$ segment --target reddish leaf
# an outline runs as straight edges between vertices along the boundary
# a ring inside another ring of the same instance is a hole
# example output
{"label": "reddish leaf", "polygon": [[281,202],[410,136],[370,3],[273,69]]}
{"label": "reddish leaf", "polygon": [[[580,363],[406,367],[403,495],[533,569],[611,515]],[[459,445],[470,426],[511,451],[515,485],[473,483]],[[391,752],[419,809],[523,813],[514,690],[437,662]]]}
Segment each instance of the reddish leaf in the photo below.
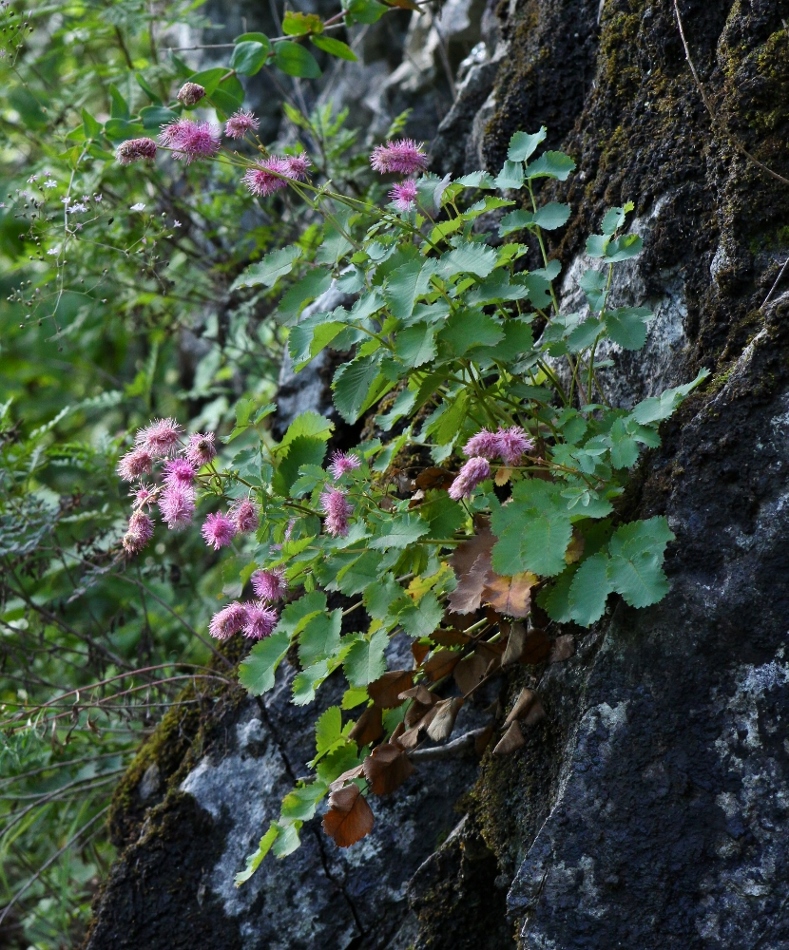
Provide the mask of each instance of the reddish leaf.
{"label": "reddish leaf", "polygon": [[467,696],[484,678],[490,661],[476,651],[460,661],[454,670],[455,681],[462,693]]}
{"label": "reddish leaf", "polygon": [[451,734],[457,716],[464,702],[461,697],[442,700],[434,707],[432,720],[428,725],[426,731],[428,736],[435,741],[443,741]]}
{"label": "reddish leaf", "polygon": [[498,755],[506,755],[511,753],[524,745],[525,741],[518,722],[514,721],[510,725],[505,733],[494,748],[493,754]]}
{"label": "reddish leaf", "polygon": [[400,705],[400,693],[410,688],[413,684],[414,671],[397,670],[386,673],[368,685],[368,693],[376,705],[383,708],[394,708]]}
{"label": "reddish leaf", "polygon": [[412,644],[411,649],[415,662],[415,666],[419,666],[430,651],[430,646],[426,643],[422,643],[421,641],[417,641]]}
{"label": "reddish leaf", "polygon": [[375,748],[371,754],[365,759],[363,764],[364,774],[367,779],[374,794],[379,795],[390,794],[403,784],[414,771],[414,767],[401,745],[385,743]]}
{"label": "reddish leaf", "polygon": [[401,8],[420,13],[424,13],[419,6],[414,0],[383,0],[387,5]]}
{"label": "reddish leaf", "polygon": [[447,489],[452,483],[455,477],[451,472],[439,467],[429,467],[421,472],[416,476],[415,483],[418,489]]}
{"label": "reddish leaf", "polygon": [[414,700],[407,710],[404,718],[404,722],[407,727],[413,727],[422,720],[430,711],[433,708],[432,705],[426,705]]}
{"label": "reddish leaf", "polygon": [[350,732],[348,737],[357,743],[357,747],[361,748],[374,742],[383,735],[382,710],[379,706],[374,705],[366,708]]}
{"label": "reddish leaf", "polygon": [[322,824],[325,832],[342,848],[352,845],[370,833],[374,825],[374,817],[369,805],[356,784],[351,784],[331,793],[329,800],[329,809],[324,816]]}
{"label": "reddish leaf", "polygon": [[436,701],[436,697],[421,683],[411,688],[403,691],[400,695],[399,699],[414,699],[418,702],[429,707],[433,705]]}
{"label": "reddish leaf", "polygon": [[429,681],[435,682],[450,674],[461,659],[461,654],[450,650],[439,650],[432,655],[429,659],[422,664],[422,669]]}
{"label": "reddish leaf", "polygon": [[549,663],[561,662],[571,657],[575,654],[575,642],[572,634],[566,634],[557,637],[553,644],[549,659]]}
{"label": "reddish leaf", "polygon": [[478,534],[457,546],[449,560],[457,579],[457,588],[449,595],[448,602],[450,610],[459,614],[466,614],[478,610],[482,602],[482,596],[486,581],[491,571],[491,551],[496,540],[487,527],[483,527]]}
{"label": "reddish leaf", "polygon": [[439,645],[447,647],[467,644],[471,638],[467,635],[458,630],[436,630],[431,636],[432,640]]}
{"label": "reddish leaf", "polygon": [[499,612],[507,616],[523,618],[529,615],[531,607],[531,591],[538,582],[537,576],[529,572],[525,572],[512,576],[500,576],[491,572],[488,577],[481,597]]}

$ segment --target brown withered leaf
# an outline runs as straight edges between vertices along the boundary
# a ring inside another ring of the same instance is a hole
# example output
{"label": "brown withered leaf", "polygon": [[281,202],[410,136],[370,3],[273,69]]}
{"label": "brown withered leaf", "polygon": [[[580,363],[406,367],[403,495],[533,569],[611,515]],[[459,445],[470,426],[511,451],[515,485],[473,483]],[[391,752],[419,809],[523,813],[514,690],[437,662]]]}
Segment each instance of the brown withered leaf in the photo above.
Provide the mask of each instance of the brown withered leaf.
{"label": "brown withered leaf", "polygon": [[442,646],[448,647],[453,646],[464,645],[469,642],[471,638],[467,635],[458,630],[438,630],[431,634],[431,639],[436,643]]}
{"label": "brown withered leaf", "polygon": [[489,724],[475,739],[475,752],[478,756],[482,756],[489,744],[494,733],[494,728],[493,724]]}
{"label": "brown withered leaf", "polygon": [[402,746],[389,743],[383,743],[374,749],[370,755],[364,760],[363,765],[364,774],[367,779],[374,794],[379,795],[385,795],[394,792],[414,772],[414,767],[404,750]]}
{"label": "brown withered leaf", "polygon": [[350,732],[348,737],[357,743],[357,747],[361,748],[374,742],[383,735],[382,711],[381,707],[374,705],[366,708]]}
{"label": "brown withered leaf", "polygon": [[584,537],[578,529],[574,527],[571,539],[564,556],[566,563],[571,564],[577,562],[583,554],[585,543]]}
{"label": "brown withered leaf", "polygon": [[410,750],[415,748],[419,741],[420,735],[420,730],[419,725],[402,732],[398,738],[398,744],[402,746],[403,749]]}
{"label": "brown withered leaf", "polygon": [[545,719],[547,715],[539,698],[537,698],[526,714],[523,720],[523,725],[527,727],[533,726]]}
{"label": "brown withered leaf", "polygon": [[553,644],[549,659],[549,663],[561,662],[571,657],[575,654],[575,642],[574,638],[570,633],[557,637]]}
{"label": "brown withered leaf", "polygon": [[478,534],[457,546],[449,560],[457,579],[457,588],[449,595],[448,604],[451,611],[458,614],[467,614],[478,610],[482,602],[482,595],[486,581],[491,570],[491,551],[496,540],[487,527],[481,527]]}
{"label": "brown withered leaf", "polygon": [[420,641],[415,641],[411,646],[411,651],[415,662],[415,666],[419,666],[430,651],[430,646],[427,644]]}
{"label": "brown withered leaf", "polygon": [[406,712],[403,720],[406,726],[410,728],[415,726],[423,720],[433,707],[432,705],[426,705],[414,700],[410,705]]}
{"label": "brown withered leaf", "polygon": [[520,692],[511,710],[505,720],[505,724],[509,724],[525,715],[537,699],[537,695],[535,691],[524,687]]}
{"label": "brown withered leaf", "polygon": [[501,576],[491,572],[488,577],[482,593],[482,598],[499,612],[507,616],[521,618],[528,616],[531,608],[531,593],[533,588],[538,582],[537,576],[530,572],[525,572],[512,576]]}
{"label": "brown withered leaf", "polygon": [[346,783],[352,779],[357,778],[362,776],[362,766],[359,765],[345,771],[332,782],[329,787],[332,792],[336,791],[343,787]]}
{"label": "brown withered leaf", "polygon": [[524,664],[537,664],[546,660],[550,654],[551,650],[551,642],[545,631],[539,628],[534,627],[529,629],[526,634],[523,650],[519,661]]}
{"label": "brown withered leaf", "polygon": [[451,472],[439,467],[429,467],[420,472],[416,477],[415,482],[416,486],[420,489],[448,489],[453,482],[455,477]]}
{"label": "brown withered leaf", "polygon": [[371,832],[374,825],[374,817],[370,807],[357,785],[351,784],[331,793],[329,800],[329,808],[324,816],[322,824],[324,830],[335,842],[340,847],[347,847],[357,842]]}
{"label": "brown withered leaf", "polygon": [[526,636],[526,629],[524,625],[520,623],[513,623],[509,625],[509,633],[504,654],[502,658],[502,666],[505,667],[518,663],[523,652]]}
{"label": "brown withered leaf", "polygon": [[460,661],[453,671],[455,681],[464,696],[470,693],[484,679],[490,660],[475,651]]}
{"label": "brown withered leaf", "polygon": [[494,478],[494,483],[498,486],[505,485],[510,480],[513,469],[507,466],[502,466],[497,469]]}
{"label": "brown withered leaf", "polygon": [[421,683],[402,692],[399,696],[399,700],[409,699],[413,699],[422,704],[428,706],[432,706],[436,701],[436,697]]}
{"label": "brown withered leaf", "polygon": [[428,736],[435,741],[442,741],[450,736],[458,714],[464,702],[459,696],[443,700],[434,707],[432,720],[428,725],[426,731]]}
{"label": "brown withered leaf", "polygon": [[377,706],[384,708],[394,708],[400,705],[400,693],[412,687],[413,683],[414,672],[406,670],[394,670],[386,673],[368,685],[368,694]]}
{"label": "brown withered leaf", "polygon": [[401,8],[420,13],[424,12],[414,0],[383,0],[387,5]]}
{"label": "brown withered leaf", "polygon": [[525,744],[525,740],[519,725],[517,721],[513,721],[508,728],[493,750],[493,754],[498,755],[506,755],[513,752]]}
{"label": "brown withered leaf", "polygon": [[457,652],[449,650],[440,650],[433,653],[430,658],[423,662],[422,669],[429,681],[435,682],[450,674],[461,659],[461,654]]}

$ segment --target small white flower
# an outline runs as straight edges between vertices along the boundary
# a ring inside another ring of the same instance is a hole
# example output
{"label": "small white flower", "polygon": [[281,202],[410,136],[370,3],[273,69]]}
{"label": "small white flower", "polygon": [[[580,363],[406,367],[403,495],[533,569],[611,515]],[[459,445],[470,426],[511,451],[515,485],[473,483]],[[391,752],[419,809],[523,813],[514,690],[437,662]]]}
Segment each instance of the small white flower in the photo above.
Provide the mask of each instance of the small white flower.
{"label": "small white flower", "polygon": [[49,189],[57,187],[57,181],[53,179],[47,179],[43,184],[43,188]]}
{"label": "small white flower", "polygon": [[37,181],[39,176],[35,175],[31,175],[27,180],[28,183],[33,183]]}
{"label": "small white flower", "polygon": [[93,200],[98,203],[102,201],[103,197],[102,193],[97,193],[93,195]]}
{"label": "small white flower", "polygon": [[180,221],[176,220],[175,220],[173,224],[173,227],[176,228],[180,228],[182,225]]}
{"label": "small white flower", "polygon": [[55,256],[59,254],[59,249],[57,248],[50,248],[46,253],[50,256]]}
{"label": "small white flower", "polygon": [[142,212],[145,208],[145,203],[139,202],[131,206],[130,210],[137,212]]}
{"label": "small white flower", "polygon": [[68,209],[68,213],[77,213],[86,212],[89,210],[87,205],[81,202],[76,202],[78,203],[71,204]]}

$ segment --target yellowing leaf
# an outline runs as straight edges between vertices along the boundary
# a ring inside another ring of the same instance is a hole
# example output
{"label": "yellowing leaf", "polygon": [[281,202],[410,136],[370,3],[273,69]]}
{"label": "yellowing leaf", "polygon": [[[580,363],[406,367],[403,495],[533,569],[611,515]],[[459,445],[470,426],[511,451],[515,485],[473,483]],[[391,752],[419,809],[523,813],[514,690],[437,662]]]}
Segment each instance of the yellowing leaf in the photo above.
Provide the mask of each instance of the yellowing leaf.
{"label": "yellowing leaf", "polygon": [[488,578],[482,594],[483,599],[499,612],[507,616],[522,618],[528,616],[531,608],[531,590],[538,582],[537,576],[530,572],[523,572],[510,577],[502,576],[491,573]]}

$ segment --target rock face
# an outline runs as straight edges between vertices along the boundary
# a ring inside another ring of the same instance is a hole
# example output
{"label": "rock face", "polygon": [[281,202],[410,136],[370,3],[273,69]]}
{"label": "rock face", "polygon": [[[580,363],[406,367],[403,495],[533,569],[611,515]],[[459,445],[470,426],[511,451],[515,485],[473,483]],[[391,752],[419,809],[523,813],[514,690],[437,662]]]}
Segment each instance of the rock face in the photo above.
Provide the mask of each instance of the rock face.
{"label": "rock face", "polygon": [[[554,250],[569,272],[606,207],[632,199],[646,238],[645,252],[619,291],[659,305],[645,360],[621,365],[615,397],[623,401],[690,378],[702,365],[713,370],[711,381],[664,430],[664,446],[643,460],[627,500],[629,517],[666,513],[676,536],[666,560],[672,591],[659,606],[640,612],[619,604],[590,632],[575,630],[579,649],[571,660],[535,672],[547,719],[530,731],[527,746],[505,759],[484,758],[473,791],[462,800],[463,819],[439,848],[438,838],[458,822],[449,802],[476,777],[473,762],[459,761],[445,776],[425,771],[413,793],[429,815],[413,833],[397,811],[369,847],[338,860],[316,841],[271,872],[276,875],[250,898],[234,896],[220,878],[232,843],[259,833],[259,813],[289,767],[280,743],[299,735],[297,712],[227,698],[191,734],[204,737],[181,762],[164,764],[146,818],[126,825],[125,849],[110,876],[87,947],[93,950],[138,946],[318,947],[519,948],[537,950],[789,948],[789,744],[789,657],[786,653],[789,574],[789,278],[773,287],[788,252],[789,188],[743,154],[743,148],[779,175],[789,179],[789,66],[786,0],[678,1],[690,53],[715,116],[714,125],[688,67],[672,4],[633,0],[515,0],[498,8],[500,40],[464,68],[495,72],[462,107],[464,84],[440,134],[457,139],[446,159],[453,171],[481,159],[498,169],[513,131],[548,125],[550,141],[575,157],[578,172],[555,196],[569,201],[575,212]],[[128,813],[146,816],[140,794],[146,773],[140,772],[128,787]],[[234,805],[223,806],[216,770],[224,756],[231,776],[220,790]],[[512,697],[523,684],[515,675],[506,687]],[[254,782],[257,801],[244,795]]]}

